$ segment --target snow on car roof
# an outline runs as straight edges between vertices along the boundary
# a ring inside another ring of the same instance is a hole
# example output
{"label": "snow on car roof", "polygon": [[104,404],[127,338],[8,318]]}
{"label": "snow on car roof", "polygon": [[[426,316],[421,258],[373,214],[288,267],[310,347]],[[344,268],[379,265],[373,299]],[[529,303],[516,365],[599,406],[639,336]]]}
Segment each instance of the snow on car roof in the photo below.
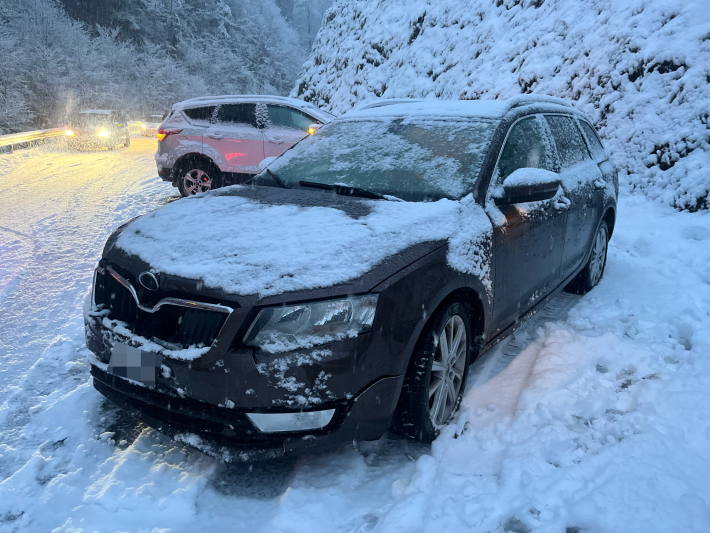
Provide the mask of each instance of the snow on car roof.
{"label": "snow on car roof", "polygon": [[512,109],[526,105],[543,104],[559,107],[563,107],[567,111],[574,109],[566,101],[559,98],[543,95],[521,95],[514,98],[497,100],[450,100],[428,99],[397,99],[371,100],[343,115],[348,118],[371,117],[414,116],[456,116],[469,117],[500,118]]}
{"label": "snow on car roof", "polygon": [[79,111],[79,114],[103,114],[108,115],[110,114],[114,111],[110,109],[85,109],[87,110],[83,110]]}
{"label": "snow on car roof", "polygon": [[331,113],[319,108],[313,104],[305,101],[289,97],[270,95],[263,95],[243,94],[241,95],[218,95],[197,97],[178,102],[173,105],[173,109],[183,109],[198,105],[204,105],[242,102],[276,104],[287,105],[308,113],[312,115],[316,115],[324,120],[330,120],[335,116]]}

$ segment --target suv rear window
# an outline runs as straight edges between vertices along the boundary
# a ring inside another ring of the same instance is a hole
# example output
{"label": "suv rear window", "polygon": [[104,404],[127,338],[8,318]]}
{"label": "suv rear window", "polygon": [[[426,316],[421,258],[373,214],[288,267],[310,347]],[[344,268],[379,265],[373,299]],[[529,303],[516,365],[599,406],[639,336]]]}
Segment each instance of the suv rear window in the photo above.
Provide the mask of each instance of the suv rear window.
{"label": "suv rear window", "polygon": [[233,124],[244,124],[256,127],[256,114],[255,116],[256,105],[252,103],[244,103],[242,104],[227,104],[220,106],[220,107],[217,113],[217,122]]}
{"label": "suv rear window", "polygon": [[198,121],[202,121],[209,122],[213,115],[216,106],[207,106],[205,107],[199,107],[187,109],[183,111],[189,118]]}
{"label": "suv rear window", "polygon": [[584,121],[579,121],[580,124],[588,141],[590,149],[594,158],[598,162],[607,159],[606,153],[594,130],[591,125]]}
{"label": "suv rear window", "polygon": [[562,168],[568,168],[590,157],[583,138],[573,118],[567,116],[557,115],[546,115],[545,117],[550,127],[551,131],[556,143]]}
{"label": "suv rear window", "polygon": [[273,127],[284,127],[306,131],[310,125],[317,121],[301,112],[291,108],[281,106],[269,105],[268,110],[269,121]]}

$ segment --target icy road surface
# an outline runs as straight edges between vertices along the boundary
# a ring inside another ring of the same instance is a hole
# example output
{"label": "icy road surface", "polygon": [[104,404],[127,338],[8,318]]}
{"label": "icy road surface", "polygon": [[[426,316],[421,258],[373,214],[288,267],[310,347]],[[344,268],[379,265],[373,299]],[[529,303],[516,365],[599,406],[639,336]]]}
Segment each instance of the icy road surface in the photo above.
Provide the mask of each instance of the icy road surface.
{"label": "icy road surface", "polygon": [[710,215],[679,213],[635,197],[623,199],[604,280],[586,297],[560,296],[513,338],[476,363],[459,418],[429,448],[389,438],[321,455],[252,465],[223,465],[135,423],[101,400],[89,384],[81,318],[81,302],[89,287],[91,272],[107,234],[121,222],[173,199],[176,192],[155,177],[151,140],[137,139],[127,151],[74,153],[55,148],[0,155],[0,517],[0,531],[169,531],[330,532],[507,531],[512,532],[709,531],[710,499],[706,490],[710,467]]}

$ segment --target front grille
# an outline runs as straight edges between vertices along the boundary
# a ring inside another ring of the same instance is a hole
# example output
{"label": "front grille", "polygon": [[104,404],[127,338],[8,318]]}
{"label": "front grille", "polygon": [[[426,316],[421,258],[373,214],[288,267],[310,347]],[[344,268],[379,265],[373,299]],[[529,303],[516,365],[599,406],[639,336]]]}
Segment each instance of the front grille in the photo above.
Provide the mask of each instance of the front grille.
{"label": "front grille", "polygon": [[135,334],[157,342],[169,348],[184,348],[196,346],[202,347],[209,346],[214,342],[227,317],[226,313],[208,310],[189,308],[167,304],[152,313],[140,309],[129,290],[107,272],[97,272],[95,284],[95,303],[109,309],[109,318],[123,322]]}

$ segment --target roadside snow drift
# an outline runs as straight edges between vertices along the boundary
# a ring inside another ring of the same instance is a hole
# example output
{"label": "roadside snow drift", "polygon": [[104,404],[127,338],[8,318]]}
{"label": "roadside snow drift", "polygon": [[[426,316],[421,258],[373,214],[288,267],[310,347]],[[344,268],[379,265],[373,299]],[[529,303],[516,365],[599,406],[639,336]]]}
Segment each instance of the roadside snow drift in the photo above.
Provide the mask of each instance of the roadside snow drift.
{"label": "roadside snow drift", "polygon": [[502,98],[533,92],[571,99],[596,123],[610,153],[622,171],[622,184],[643,190],[649,197],[689,210],[709,207],[710,171],[710,24],[707,1],[668,2],[660,0],[633,0],[618,2],[611,0],[510,0],[465,2],[452,0],[340,0],[327,12],[312,53],[292,94],[341,113],[360,101],[375,97]]}

